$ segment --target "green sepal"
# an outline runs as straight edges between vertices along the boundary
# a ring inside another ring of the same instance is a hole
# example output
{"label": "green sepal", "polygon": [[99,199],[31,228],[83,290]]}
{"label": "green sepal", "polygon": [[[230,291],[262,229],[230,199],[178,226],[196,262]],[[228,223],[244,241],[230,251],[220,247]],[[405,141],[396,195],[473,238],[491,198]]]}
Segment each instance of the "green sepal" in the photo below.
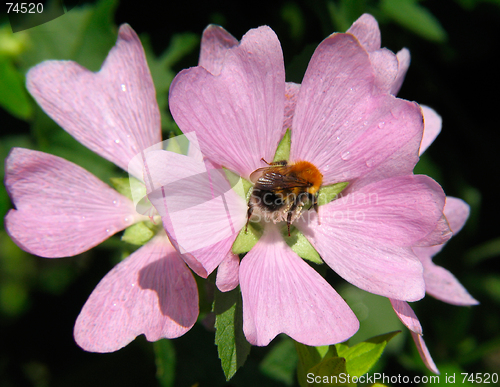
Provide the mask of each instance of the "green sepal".
{"label": "green sepal", "polygon": [[263,230],[261,225],[253,222],[249,222],[248,227],[244,227],[241,229],[232,246],[232,252],[235,254],[241,254],[249,252],[255,245],[263,234]]}
{"label": "green sepal", "polygon": [[147,193],[146,190],[145,184],[133,177],[127,178],[110,178],[111,183],[114,189],[131,200],[134,201],[135,198],[141,198],[145,197]]}
{"label": "green sepal", "polygon": [[176,357],[175,349],[173,343],[169,340],[165,339],[161,339],[153,343],[154,353],[155,353],[156,373],[156,377],[161,387],[170,387],[174,386],[175,373]]}
{"label": "green sepal", "polygon": [[356,376],[358,377],[368,372],[378,360],[382,354],[388,342],[394,337],[402,331],[395,331],[389,333],[373,337],[355,345],[350,347],[344,343],[335,344],[338,356],[346,359],[347,365],[347,371],[350,376]]}
{"label": "green sepal", "polygon": [[320,187],[318,194],[318,206],[330,203],[333,200],[337,198],[338,194],[342,192],[347,186],[350,182],[342,182]]}
{"label": "green sepal", "polygon": [[285,133],[282,139],[278,145],[278,146],[273,159],[273,162],[277,162],[279,161],[286,160],[288,161],[290,156],[291,138],[291,132],[289,128],[288,128]]}
{"label": "green sepal", "polygon": [[155,231],[148,226],[148,224],[152,224],[151,222],[145,223],[146,222],[141,222],[133,225],[127,228],[121,238],[122,241],[135,245],[141,246],[145,244],[154,237]]}
{"label": "green sepal", "polygon": [[230,380],[234,375],[239,367],[243,365],[250,352],[251,346],[245,338],[243,330],[243,314],[241,293],[239,287],[229,292],[221,292],[216,289],[213,310],[216,317],[215,326],[216,330],[215,339],[215,344],[217,345],[218,353],[225,376],[226,380]]}
{"label": "green sepal", "polygon": [[230,185],[235,192],[241,197],[247,201],[248,201],[248,197],[250,189],[252,188],[252,184],[247,180],[241,177],[237,174],[225,168],[223,168],[225,175],[228,180]]}
{"label": "green sepal", "polygon": [[291,226],[290,231],[290,236],[288,236],[288,229],[286,225],[282,230],[282,234],[288,246],[298,255],[302,258],[307,260],[316,264],[324,264],[319,254],[306,237],[295,227]]}

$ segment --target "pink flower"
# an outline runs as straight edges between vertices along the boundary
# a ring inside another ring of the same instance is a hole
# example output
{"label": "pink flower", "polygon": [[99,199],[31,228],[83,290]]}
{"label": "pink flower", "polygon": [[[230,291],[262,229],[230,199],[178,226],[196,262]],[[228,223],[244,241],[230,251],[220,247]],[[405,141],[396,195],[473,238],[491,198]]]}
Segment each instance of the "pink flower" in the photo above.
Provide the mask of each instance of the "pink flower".
{"label": "pink flower", "polygon": [[[432,257],[440,251],[445,244],[437,242],[452,231],[455,235],[462,228],[468,216],[469,210],[468,205],[460,199],[447,197],[444,212],[444,217],[432,234],[417,243],[412,249],[423,265],[424,271],[425,290],[429,294],[445,302],[458,305],[473,305],[477,303],[450,272],[432,262]],[[410,331],[422,359],[427,368],[435,373],[439,372],[424,342],[421,324],[408,303],[399,300],[389,299],[397,315],[403,323]],[[348,31],[355,35],[370,53],[370,57],[380,57],[384,49],[380,50],[380,32],[376,21],[371,15],[362,15]],[[424,131],[420,147],[419,154],[423,154],[432,143],[440,132],[442,122],[441,118],[435,111],[428,107],[422,105],[422,111],[424,118]],[[391,93],[396,95],[401,86],[410,63],[410,56],[408,50],[404,49],[397,53],[398,66],[392,66],[392,71],[394,82],[389,87]],[[387,69],[382,61],[379,73],[387,73]],[[377,65],[377,60],[371,61]],[[390,53],[383,53],[390,57]]]}
{"label": "pink flower", "polygon": [[[141,44],[135,32],[127,25],[122,25],[116,43],[99,72],[93,73],[71,61],[47,61],[31,69],[27,76],[27,87],[42,108],[62,127],[87,147],[124,169],[135,155],[161,141],[160,117],[154,87]],[[52,258],[76,255],[90,249],[114,234],[137,222],[149,221],[146,216],[138,214],[132,201],[114,190],[80,167],[58,157],[31,150],[15,148],[6,160],[6,186],[16,208],[10,211],[5,218],[6,231],[19,246],[32,254]],[[150,341],[181,336],[192,327],[198,317],[198,295],[195,280],[180,255],[170,243],[162,230],[146,244],[120,263],[104,277],[90,296],[77,319],[74,332],[75,340],[85,350],[99,352],[114,351],[126,345],[141,333]],[[142,177],[142,169],[130,171],[138,177]]]}
{"label": "pink flower", "polygon": [[[415,301],[425,296],[425,286],[422,265],[411,247],[432,233],[441,220],[445,197],[438,184],[426,176],[413,176],[423,131],[422,110],[417,104],[395,98],[392,94],[399,78],[398,57],[386,50],[368,50],[350,33],[333,35],[324,40],[315,51],[301,85],[286,84],[281,46],[274,32],[268,26],[250,30],[239,44],[219,27],[209,27],[204,34],[200,66],[181,71],[174,80],[170,90],[170,107],[174,118],[182,131],[195,136],[206,162],[158,150],[147,161],[152,183],[149,198],[163,216],[165,228],[175,246],[191,260],[193,269],[205,277],[218,266],[217,284],[222,291],[236,286],[235,273],[239,261],[230,248],[246,220],[246,205],[215,170],[222,166],[247,179],[252,172],[264,166],[262,159],[271,160],[286,128],[291,127],[290,161],[305,160],[315,165],[323,175],[323,185],[350,182],[340,198],[320,207],[318,216],[312,211],[293,224],[311,243],[325,262],[343,278],[362,289],[398,300]],[[266,345],[279,333],[283,332],[300,342],[310,345],[324,345],[344,341],[355,333],[359,324],[351,310],[329,284],[286,244],[277,225],[267,223],[259,240],[241,261],[238,274],[243,300],[244,333],[251,344]],[[169,179],[165,165],[175,166],[178,174],[192,177],[210,170],[205,186],[190,190],[175,190],[175,178]],[[440,244],[450,236],[443,235]]]}

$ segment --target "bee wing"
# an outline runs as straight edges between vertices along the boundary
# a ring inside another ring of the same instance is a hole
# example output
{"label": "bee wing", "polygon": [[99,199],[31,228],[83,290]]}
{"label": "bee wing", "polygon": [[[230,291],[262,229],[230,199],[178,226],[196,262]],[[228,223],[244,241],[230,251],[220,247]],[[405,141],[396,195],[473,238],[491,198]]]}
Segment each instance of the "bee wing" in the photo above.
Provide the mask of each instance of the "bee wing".
{"label": "bee wing", "polygon": [[264,173],[267,170],[269,170],[269,167],[262,167],[264,168],[260,168],[251,173],[249,178],[251,182],[255,184]]}
{"label": "bee wing", "polygon": [[295,175],[285,174],[281,173],[278,171],[273,170],[264,173],[259,177],[255,183],[257,188],[264,190],[270,190],[287,189],[299,187],[309,187],[311,184],[307,181]]}

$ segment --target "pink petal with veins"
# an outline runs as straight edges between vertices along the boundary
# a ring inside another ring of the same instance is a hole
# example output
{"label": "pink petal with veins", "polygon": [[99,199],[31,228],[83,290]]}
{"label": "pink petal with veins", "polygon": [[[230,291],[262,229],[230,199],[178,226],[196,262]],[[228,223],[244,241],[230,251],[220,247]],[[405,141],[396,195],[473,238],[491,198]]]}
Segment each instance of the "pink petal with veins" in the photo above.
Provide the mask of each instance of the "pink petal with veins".
{"label": "pink petal with veins", "polygon": [[[71,61],[46,61],[32,68],[27,75],[27,88],[31,94],[50,117],[85,146],[126,170],[131,159],[141,151],[161,141],[160,117],[153,83],[140,40],[130,26],[124,24],[120,28],[116,45],[110,52],[99,72],[94,73]],[[141,171],[130,171],[135,176]]]}
{"label": "pink petal with veins", "polygon": [[156,237],[119,264],[102,279],[90,296],[77,319],[74,330],[75,341],[84,349],[93,352],[109,352],[118,350],[128,344],[140,334],[144,334],[149,341],[156,341],[162,338],[176,338],[187,332],[195,324],[198,314],[198,295],[196,283],[192,274],[186,266],[181,257],[169,242],[165,235]]}
{"label": "pink petal with veins", "polygon": [[441,216],[444,203],[444,194],[438,184],[426,176],[407,176],[383,180],[369,185],[319,208],[320,225],[315,212],[308,211],[296,224],[300,231],[305,235],[320,254],[324,261],[343,278],[360,288],[373,293],[400,300],[415,301],[423,297],[425,289],[422,273],[422,265],[411,249],[412,244],[432,231],[436,226]]}
{"label": "pink petal with veins", "polygon": [[181,71],[173,81],[170,90],[170,108],[175,121],[184,132],[195,131],[203,154],[216,165],[221,165],[245,177],[262,165],[261,157],[271,160],[281,138],[284,113],[285,77],[283,58],[280,44],[274,32],[268,27],[261,27],[250,31],[242,38],[241,43],[228,51],[220,74],[215,76],[200,66]]}
{"label": "pink petal with veins", "polygon": [[[316,165],[324,176],[323,183],[328,184],[344,181],[352,181],[369,173],[388,160],[392,161],[391,165],[385,167],[393,170],[402,168],[411,171],[418,160],[418,145],[413,149],[405,149],[407,143],[414,144],[415,137],[420,141],[423,130],[422,114],[419,106],[383,93],[376,87],[376,79],[368,54],[351,34],[334,34],[319,45],[312,57],[300,88],[292,126],[294,130],[291,146],[291,160],[304,159]],[[402,160],[391,158],[404,147],[408,156]]]}
{"label": "pink petal with veins", "polygon": [[142,218],[137,214],[131,201],[111,188],[82,168],[61,158],[41,152],[18,148],[14,148],[7,159],[5,183],[16,209],[10,210],[5,219],[5,227],[12,239],[23,249],[33,254],[45,257],[59,257],[72,256],[88,250]]}
{"label": "pink petal with veins", "polygon": [[345,302],[321,276],[287,246],[277,228],[272,224],[268,224],[265,233],[255,246],[243,259],[240,266],[240,284],[243,300],[243,328],[247,339],[252,345],[265,346],[279,333],[284,333],[300,343],[313,346],[333,344],[344,341],[353,335],[359,327],[358,320]]}
{"label": "pink petal with veins", "polygon": [[222,27],[215,25],[209,25],[204,31],[202,36],[199,63],[199,65],[203,67],[214,75],[218,75],[220,72],[229,49],[239,44],[238,40],[235,38]]}

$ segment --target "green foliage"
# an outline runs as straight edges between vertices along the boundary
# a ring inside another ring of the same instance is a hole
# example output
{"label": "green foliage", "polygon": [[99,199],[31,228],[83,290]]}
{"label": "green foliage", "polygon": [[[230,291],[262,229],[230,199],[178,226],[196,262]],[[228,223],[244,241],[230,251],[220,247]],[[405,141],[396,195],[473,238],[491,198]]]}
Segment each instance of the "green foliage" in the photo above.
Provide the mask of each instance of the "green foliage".
{"label": "green foliage", "polygon": [[387,16],[402,26],[429,40],[441,43],[447,41],[447,34],[436,17],[429,12],[426,8],[418,4],[418,0],[381,0],[381,8]]}
{"label": "green foliage", "polygon": [[296,342],[296,348],[299,358],[297,372],[299,383],[301,387],[309,386],[307,374],[311,374],[318,378],[322,381],[320,385],[343,386],[356,386],[352,379],[366,374],[378,360],[382,354],[387,344],[398,332],[392,332],[386,334],[374,337],[352,346],[345,343],[336,344],[329,347],[310,347]]}
{"label": "green foliage", "polygon": [[259,368],[261,372],[267,376],[288,386],[293,385],[295,378],[295,372],[298,360],[298,355],[295,349],[295,341],[285,335],[281,335],[281,340],[276,344],[272,348],[260,364]]}
{"label": "green foliage", "polygon": [[163,339],[158,341],[153,344],[154,349],[157,372],[156,373],[157,379],[161,387],[170,387],[174,386],[175,374],[176,357],[174,345],[171,341],[166,339]]}
{"label": "green foliage", "polygon": [[18,72],[10,58],[0,56],[0,105],[11,114],[21,119],[28,119],[32,114],[33,108],[32,104],[24,87],[24,77]]}
{"label": "green foliage", "polygon": [[216,290],[213,310],[216,316],[215,328],[216,328],[215,342],[217,346],[219,356],[226,380],[230,380],[234,375],[239,367],[243,365],[250,351],[251,347],[244,336],[243,329],[242,301],[239,286],[237,288],[229,292],[224,293]]}
{"label": "green foliage", "polygon": [[127,228],[121,238],[122,241],[135,245],[141,246],[147,243],[151,239],[155,236],[155,230],[150,227],[148,227],[147,223],[152,224],[151,222],[139,222]]}

